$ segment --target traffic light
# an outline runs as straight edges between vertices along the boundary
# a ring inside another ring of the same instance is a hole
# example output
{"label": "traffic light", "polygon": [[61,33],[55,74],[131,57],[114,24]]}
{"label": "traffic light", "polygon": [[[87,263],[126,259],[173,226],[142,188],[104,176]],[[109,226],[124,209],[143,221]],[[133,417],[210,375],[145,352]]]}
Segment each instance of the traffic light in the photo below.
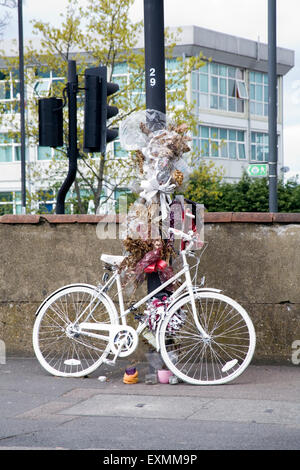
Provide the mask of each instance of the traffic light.
{"label": "traffic light", "polygon": [[39,121],[39,145],[49,147],[63,147],[63,100],[53,97],[50,98],[45,98],[39,99],[38,103]]}
{"label": "traffic light", "polygon": [[113,106],[108,106],[107,102],[107,98],[119,90],[118,84],[107,82],[107,66],[85,69],[85,95],[84,118],[84,152],[98,152],[105,153],[106,145],[118,136],[118,129],[107,129],[107,120],[117,115],[119,111],[117,107]]}

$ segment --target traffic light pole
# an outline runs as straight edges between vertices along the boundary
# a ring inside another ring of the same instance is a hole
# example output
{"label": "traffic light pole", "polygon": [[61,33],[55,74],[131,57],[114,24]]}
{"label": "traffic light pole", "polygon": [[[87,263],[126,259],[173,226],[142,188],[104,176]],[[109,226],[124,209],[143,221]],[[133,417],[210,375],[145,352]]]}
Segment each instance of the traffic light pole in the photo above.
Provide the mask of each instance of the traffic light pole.
{"label": "traffic light pole", "polygon": [[58,193],[56,205],[56,214],[65,214],[65,198],[71,186],[75,180],[77,171],[77,160],[78,156],[77,139],[77,102],[78,82],[78,78],[76,72],[76,61],[70,60],[68,63],[68,81],[67,85],[68,107],[69,135],[68,157],[69,163],[69,168],[67,176]]}
{"label": "traffic light pole", "polygon": [[24,64],[23,41],[23,19],[22,4],[22,0],[18,0],[18,23],[19,45],[19,68],[20,90],[20,106],[21,128],[21,187],[22,209],[22,213],[26,214],[26,164],[25,129],[25,102],[24,79]]}
{"label": "traffic light pole", "polygon": [[268,0],[268,57],[269,97],[269,212],[278,212],[278,199],[277,192],[278,170],[278,159],[277,136],[277,41],[276,34],[277,36],[276,0]]}
{"label": "traffic light pole", "polygon": [[[164,0],[144,0],[144,30],[145,52],[145,71],[146,93],[146,108],[159,111],[165,114],[166,110],[165,85],[165,60],[164,37]],[[154,272],[147,275],[148,292],[152,291],[156,288],[161,285],[158,273]]]}

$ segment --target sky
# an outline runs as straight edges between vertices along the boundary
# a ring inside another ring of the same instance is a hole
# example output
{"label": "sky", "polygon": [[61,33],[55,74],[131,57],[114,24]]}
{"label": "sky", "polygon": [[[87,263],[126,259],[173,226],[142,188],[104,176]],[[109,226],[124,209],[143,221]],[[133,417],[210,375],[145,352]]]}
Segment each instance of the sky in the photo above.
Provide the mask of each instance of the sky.
{"label": "sky", "polygon": [[[194,25],[242,37],[267,43],[268,33],[267,14],[268,0],[164,0],[164,6],[165,26],[175,26]],[[295,51],[295,66],[284,79],[284,145],[285,165],[291,169],[287,174],[288,178],[300,173],[300,32],[299,28],[300,0],[277,0],[277,40],[278,46],[287,48]],[[68,0],[52,0],[46,3],[40,0],[23,0],[24,39],[32,37],[32,28],[30,20],[35,19],[46,21],[57,25],[60,21],[59,13],[63,13]],[[135,0],[130,15],[133,21],[143,20],[143,0]],[[17,38],[18,31],[16,10],[5,35],[6,39]],[[85,5],[85,0],[81,0],[81,4]]]}

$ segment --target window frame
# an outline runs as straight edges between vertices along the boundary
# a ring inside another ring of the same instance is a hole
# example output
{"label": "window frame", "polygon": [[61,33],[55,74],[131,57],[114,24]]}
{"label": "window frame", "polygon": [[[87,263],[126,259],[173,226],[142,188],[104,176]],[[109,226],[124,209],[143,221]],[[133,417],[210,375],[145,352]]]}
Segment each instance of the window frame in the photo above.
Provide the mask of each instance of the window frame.
{"label": "window frame", "polygon": [[[196,127],[198,128],[198,135],[193,137],[193,143],[194,149],[199,152],[200,151],[202,157],[207,158],[225,159],[229,161],[247,161],[247,145],[246,139],[247,133],[245,129],[231,128],[216,126],[205,126],[200,124]],[[233,148],[233,144],[235,149],[235,155],[231,157],[230,151],[230,147]],[[243,138],[241,141],[241,135],[238,134],[243,132]],[[233,133],[235,133],[235,139],[232,138]],[[243,151],[241,152],[240,149],[243,144]],[[204,130],[206,135],[201,136]],[[226,140],[224,137],[224,132],[226,132]],[[206,149],[206,153],[201,152]],[[215,144],[218,146],[216,150]],[[241,153],[245,156],[241,157]],[[226,153],[224,150],[226,147]],[[217,155],[215,154],[217,149]]]}
{"label": "window frame", "polygon": [[[214,110],[220,112],[232,112],[241,114],[245,114],[245,101],[249,99],[249,94],[246,81],[246,69],[235,67],[213,62],[207,64],[204,71],[202,66],[199,70],[192,71],[191,82],[191,100],[195,103],[197,113],[201,110]],[[207,87],[203,90],[200,85],[204,83],[203,77],[206,77]],[[233,88],[231,94],[230,91],[233,83]]]}
{"label": "window frame", "polygon": [[[0,191],[0,215],[8,214],[22,214],[22,210],[21,191],[15,190],[11,191]],[[12,198],[11,200],[3,201],[1,195],[3,194],[11,194]],[[3,212],[3,214],[1,208],[4,206],[12,206],[12,211],[10,212]]]}
{"label": "window frame", "polygon": [[[249,75],[249,86],[250,92],[249,96],[250,114],[254,116],[263,117],[265,118],[268,117],[268,86],[269,88],[268,79],[268,74],[264,72],[259,72],[250,70]],[[257,92],[260,86],[262,90],[262,99],[257,99]],[[254,87],[254,93],[255,97],[253,99],[251,91],[252,87]],[[257,76],[261,76],[261,81],[257,80]],[[257,112],[261,106],[262,112]]]}
{"label": "window frame", "polygon": [[[262,163],[268,163],[269,161],[269,136],[267,132],[255,131],[251,131],[251,149],[250,160],[251,162]],[[260,160],[256,157],[258,157],[258,150],[259,146],[263,148],[263,156],[268,155],[267,159]],[[255,158],[253,158],[253,148],[255,148]],[[262,138],[263,141],[261,142],[258,141],[258,138]],[[255,134],[255,141],[253,141],[253,137]],[[267,139],[267,144],[266,142]],[[266,151],[267,148],[267,153]]]}
{"label": "window frame", "polygon": [[[10,160],[2,161],[0,159],[0,164],[15,163],[20,163],[21,159],[21,156],[17,159],[18,154],[21,150],[21,144],[18,138],[8,137],[9,132],[0,132],[0,148],[11,148],[11,158]],[[29,157],[28,152],[28,148],[26,145],[25,156],[27,162]],[[3,135],[8,135],[4,139],[4,141],[1,140]],[[6,142],[5,140],[6,138],[7,140]]]}
{"label": "window frame", "polygon": [[[20,102],[20,92],[18,89],[20,85],[20,81],[18,77],[18,71],[10,71],[7,77],[2,80],[0,80],[0,84],[8,84],[9,96],[8,98],[0,98],[0,103],[6,107],[3,111],[2,114],[16,114],[19,110],[19,106],[16,104]],[[16,110],[16,106],[18,106],[18,111]]]}
{"label": "window frame", "polygon": [[[50,77],[38,77],[34,83],[33,86],[33,93],[34,97],[39,98],[47,97],[52,87],[53,83],[58,82],[65,82],[65,77],[60,77],[55,75],[55,74],[56,73],[51,70],[50,69],[49,76]],[[47,84],[47,86],[39,92],[37,92],[37,88],[39,84]]]}

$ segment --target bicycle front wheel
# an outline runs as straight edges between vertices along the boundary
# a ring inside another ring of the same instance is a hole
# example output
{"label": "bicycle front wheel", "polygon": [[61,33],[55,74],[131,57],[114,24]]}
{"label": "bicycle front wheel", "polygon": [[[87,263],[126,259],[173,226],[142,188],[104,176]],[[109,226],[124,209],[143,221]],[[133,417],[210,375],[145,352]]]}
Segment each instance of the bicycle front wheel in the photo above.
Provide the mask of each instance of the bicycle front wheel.
{"label": "bicycle front wheel", "polygon": [[110,350],[108,340],[92,338],[77,332],[73,326],[83,311],[84,313],[80,321],[99,322],[111,324],[118,324],[118,318],[105,297],[99,295],[95,288],[83,284],[74,286],[67,286],[53,295],[45,302],[36,318],[33,330],[33,347],[39,363],[50,373],[56,376],[69,377],[81,377],[89,374],[98,368]]}
{"label": "bicycle front wheel", "polygon": [[[194,295],[198,321],[196,323],[193,313],[191,299],[189,295],[177,302],[170,310],[162,324],[160,332],[160,344],[162,357],[167,367],[179,378],[188,383],[198,385],[211,385],[224,384],[235,379],[247,368],[254,354],[256,340],[255,331],[251,320],[244,308],[236,302],[228,297],[214,292],[199,292]],[[197,323],[201,325],[209,336],[205,339],[198,330]]]}

